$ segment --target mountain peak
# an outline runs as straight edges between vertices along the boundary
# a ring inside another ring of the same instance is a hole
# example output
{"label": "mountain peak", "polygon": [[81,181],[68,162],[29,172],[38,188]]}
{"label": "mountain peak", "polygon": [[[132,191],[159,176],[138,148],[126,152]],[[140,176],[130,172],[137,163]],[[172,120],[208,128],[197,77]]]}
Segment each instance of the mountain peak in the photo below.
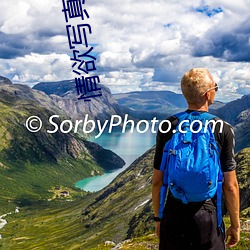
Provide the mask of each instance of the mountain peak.
{"label": "mountain peak", "polygon": [[0,84],[13,84],[9,79],[2,76],[0,76]]}

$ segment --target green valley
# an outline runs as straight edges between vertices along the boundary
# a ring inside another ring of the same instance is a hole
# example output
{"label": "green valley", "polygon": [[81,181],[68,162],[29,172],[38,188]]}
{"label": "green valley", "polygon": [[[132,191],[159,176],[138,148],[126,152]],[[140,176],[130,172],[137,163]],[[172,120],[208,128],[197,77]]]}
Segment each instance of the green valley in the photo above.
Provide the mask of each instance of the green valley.
{"label": "green valley", "polygon": [[[96,144],[87,141],[83,135],[77,135],[67,134],[59,132],[52,134],[47,133],[45,129],[51,129],[47,121],[52,114],[59,114],[62,119],[69,117],[55,105],[51,98],[42,92],[33,90],[27,86],[7,83],[1,83],[0,88],[0,181],[1,185],[0,208],[0,215],[13,210],[16,206],[33,205],[48,199],[53,195],[49,190],[54,186],[64,186],[75,190],[74,185],[75,182],[92,175],[100,174],[111,169],[122,167],[125,163],[121,158],[109,150],[107,150]],[[43,122],[43,127],[38,133],[31,133],[25,126],[25,122],[31,115],[38,115]]]}
{"label": "green valley", "polygon": [[[98,250],[110,249],[113,247],[105,245],[105,241],[111,241],[121,247],[116,249],[134,249],[136,250],[157,249],[157,240],[154,235],[150,235],[154,232],[154,224],[152,218],[151,185],[152,165],[154,148],[152,148],[133,163],[126,171],[122,173],[109,185],[101,191],[94,193],[85,194],[70,201],[63,198],[54,199],[53,201],[21,208],[20,213],[7,216],[8,223],[0,232],[4,238],[1,241],[3,249],[56,249],[60,250],[77,249],[84,249]],[[241,203],[246,205],[242,209],[242,226],[241,241],[239,245],[236,249],[246,249],[249,245],[250,230],[249,229],[249,220],[247,212],[249,209],[249,189],[247,195],[241,198]],[[249,149],[244,149],[238,153],[236,157],[239,167],[239,171],[245,172],[250,166],[249,162],[250,158]],[[247,176],[242,181],[240,173],[240,185],[246,186]],[[229,220],[226,216],[225,221],[228,226]]]}

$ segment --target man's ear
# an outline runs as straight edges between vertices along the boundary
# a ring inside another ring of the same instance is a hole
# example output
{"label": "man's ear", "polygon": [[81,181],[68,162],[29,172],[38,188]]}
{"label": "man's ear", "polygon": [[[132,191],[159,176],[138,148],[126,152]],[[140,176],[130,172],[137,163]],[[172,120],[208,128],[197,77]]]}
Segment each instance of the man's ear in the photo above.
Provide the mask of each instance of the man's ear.
{"label": "man's ear", "polygon": [[209,91],[205,93],[204,96],[207,101],[210,97],[210,94]]}

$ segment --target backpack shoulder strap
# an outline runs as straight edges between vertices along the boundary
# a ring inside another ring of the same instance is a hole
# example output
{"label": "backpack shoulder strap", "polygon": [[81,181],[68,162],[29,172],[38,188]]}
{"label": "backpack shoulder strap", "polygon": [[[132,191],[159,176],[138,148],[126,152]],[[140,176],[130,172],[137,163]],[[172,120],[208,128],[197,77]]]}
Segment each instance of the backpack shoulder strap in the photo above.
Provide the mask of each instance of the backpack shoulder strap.
{"label": "backpack shoulder strap", "polygon": [[216,118],[217,118],[217,116],[212,114],[208,112],[204,112],[203,114],[202,112],[202,117],[206,120],[210,120]]}
{"label": "backpack shoulder strap", "polygon": [[[216,201],[217,209],[217,225],[222,231],[222,232],[224,231],[222,225],[222,189],[223,175],[220,164],[219,167],[218,180],[217,193],[217,197]],[[206,120],[210,120],[218,117],[210,113],[206,112],[202,114],[204,119]]]}
{"label": "backpack shoulder strap", "polygon": [[[188,115],[192,113],[191,111],[191,113],[189,113],[186,111],[182,112],[181,112],[174,115],[174,116],[178,118],[180,122],[181,121],[184,120]],[[214,118],[217,118],[217,116],[212,114],[208,112],[203,112],[205,113],[201,113],[202,117],[206,120],[210,120]],[[193,112],[197,112],[198,111],[193,111]]]}
{"label": "backpack shoulder strap", "polygon": [[179,122],[183,120],[189,115],[187,111],[183,111],[185,112],[181,112],[174,115],[176,117],[179,119]]}

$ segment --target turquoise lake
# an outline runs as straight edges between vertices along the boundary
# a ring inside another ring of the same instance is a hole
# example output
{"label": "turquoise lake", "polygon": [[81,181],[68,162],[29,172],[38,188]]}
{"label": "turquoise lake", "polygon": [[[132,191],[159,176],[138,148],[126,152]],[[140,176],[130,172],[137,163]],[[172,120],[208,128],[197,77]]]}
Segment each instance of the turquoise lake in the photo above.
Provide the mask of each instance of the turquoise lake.
{"label": "turquoise lake", "polygon": [[124,167],[110,173],[105,173],[104,175],[91,177],[81,180],[75,184],[76,187],[82,189],[86,191],[94,192],[100,190],[109,184],[116,176],[127,168],[131,163],[154,145],[155,143],[156,134],[149,130],[145,133],[139,133],[135,130],[132,134],[129,131],[124,133],[118,132],[106,133],[102,135],[96,139],[94,137],[89,139],[91,141],[97,143],[103,147],[111,150],[117,154],[122,158],[123,158],[126,163]]}

